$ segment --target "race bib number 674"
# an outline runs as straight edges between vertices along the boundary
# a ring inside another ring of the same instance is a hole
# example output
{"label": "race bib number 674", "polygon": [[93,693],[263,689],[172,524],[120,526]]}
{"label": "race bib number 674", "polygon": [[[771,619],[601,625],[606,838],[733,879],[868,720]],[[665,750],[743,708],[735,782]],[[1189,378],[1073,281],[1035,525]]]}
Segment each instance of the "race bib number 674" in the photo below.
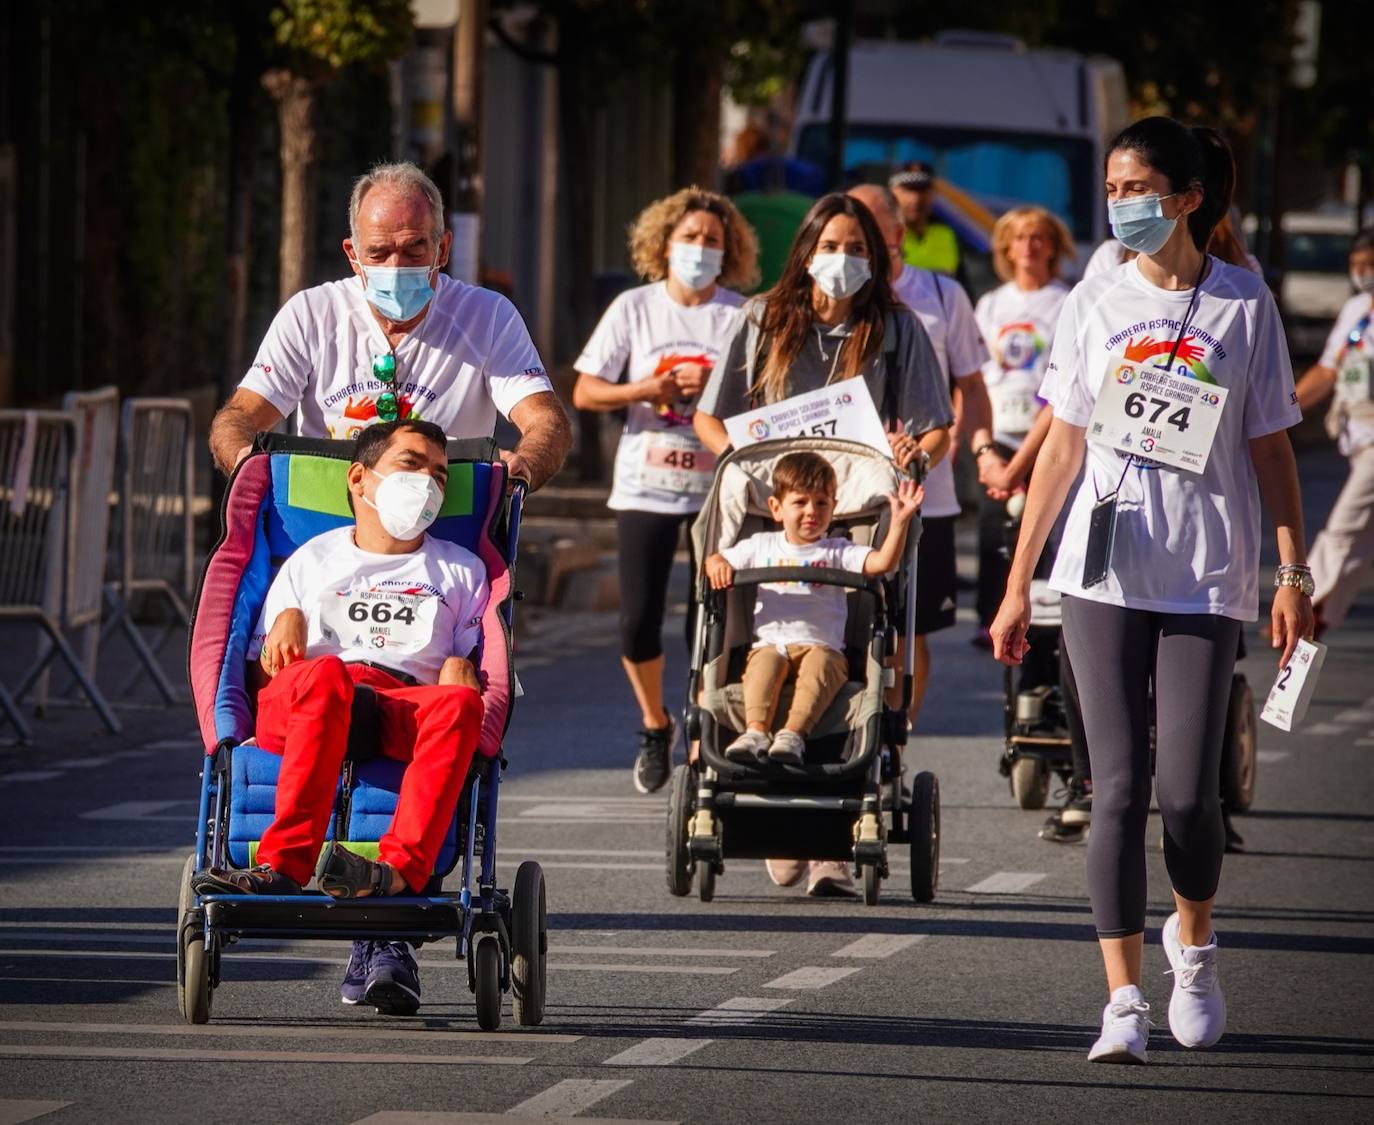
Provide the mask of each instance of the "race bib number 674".
{"label": "race bib number 674", "polygon": [[1229,390],[1225,388],[1117,356],[1110,358],[1088,426],[1087,439],[1173,468],[1199,474],[1205,470]]}

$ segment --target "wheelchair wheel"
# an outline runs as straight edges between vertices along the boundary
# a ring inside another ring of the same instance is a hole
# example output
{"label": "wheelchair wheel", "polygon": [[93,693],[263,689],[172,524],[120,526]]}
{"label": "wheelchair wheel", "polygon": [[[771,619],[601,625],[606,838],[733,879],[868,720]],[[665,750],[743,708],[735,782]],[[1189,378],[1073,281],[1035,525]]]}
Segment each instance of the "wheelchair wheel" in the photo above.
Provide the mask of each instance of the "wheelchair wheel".
{"label": "wheelchair wheel", "polygon": [[866,906],[877,906],[880,898],[881,878],[876,865],[870,864],[863,867],[863,900]]}
{"label": "wheelchair wheel", "polygon": [[935,898],[938,888],[940,844],[940,814],[938,781],[934,774],[923,770],[914,778],[908,826],[910,854],[911,888],[913,899],[918,902],[930,902]]}
{"label": "wheelchair wheel", "polygon": [[693,771],[689,765],[681,764],[675,768],[671,781],[666,832],[667,885],[671,895],[682,897],[690,894],[692,882],[692,862],[688,847],[688,833],[692,812]]}
{"label": "wheelchair wheel", "polygon": [[502,995],[501,990],[501,955],[499,939],[492,935],[482,935],[474,951],[476,1004],[478,1025],[482,1030],[493,1031],[499,1028],[501,1020]]}
{"label": "wheelchair wheel", "polygon": [[1033,756],[1019,756],[1012,761],[1010,768],[1010,784],[1013,797],[1020,808],[1026,810],[1038,810],[1044,807],[1049,790],[1050,772],[1043,759]]}
{"label": "wheelchair wheel", "polygon": [[697,865],[697,886],[699,900],[704,903],[713,901],[716,881],[716,867],[708,861]]}
{"label": "wheelchair wheel", "polygon": [[523,1026],[535,1026],[542,1022],[545,1007],[548,939],[545,881],[539,863],[527,860],[519,866],[514,883],[512,901],[512,966],[511,971],[513,1012],[517,1023]]}
{"label": "wheelchair wheel", "polygon": [[205,1024],[209,1021],[213,988],[212,981],[214,962],[205,952],[202,916],[194,908],[195,896],[191,889],[191,881],[195,871],[195,855],[190,855],[184,864],[180,888],[177,936],[177,998],[179,1011],[185,1021],[194,1024]]}
{"label": "wheelchair wheel", "polygon": [[1237,673],[1233,678],[1221,760],[1221,798],[1229,812],[1243,813],[1252,806],[1255,794],[1257,767],[1257,732],[1254,695],[1244,676]]}

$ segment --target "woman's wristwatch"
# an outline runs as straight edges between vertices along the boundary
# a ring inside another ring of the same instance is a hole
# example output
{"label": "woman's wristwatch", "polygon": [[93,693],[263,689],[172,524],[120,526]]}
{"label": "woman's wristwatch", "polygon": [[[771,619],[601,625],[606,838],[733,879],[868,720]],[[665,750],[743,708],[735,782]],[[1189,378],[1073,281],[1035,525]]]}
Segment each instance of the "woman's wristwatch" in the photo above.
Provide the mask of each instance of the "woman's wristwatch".
{"label": "woman's wristwatch", "polygon": [[1275,588],[1286,587],[1294,588],[1307,597],[1311,597],[1315,590],[1315,583],[1310,566],[1303,564],[1284,564],[1277,568],[1274,582]]}

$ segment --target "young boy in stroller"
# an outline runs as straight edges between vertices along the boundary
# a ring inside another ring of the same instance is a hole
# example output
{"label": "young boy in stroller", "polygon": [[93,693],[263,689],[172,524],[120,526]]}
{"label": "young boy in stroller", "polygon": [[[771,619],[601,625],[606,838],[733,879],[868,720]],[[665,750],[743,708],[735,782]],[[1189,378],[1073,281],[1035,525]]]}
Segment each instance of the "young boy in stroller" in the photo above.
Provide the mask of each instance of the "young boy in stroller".
{"label": "young boy in stroller", "polygon": [[[747,657],[742,681],[747,729],[723,751],[727,760],[749,762],[763,758],[801,766],[807,737],[847,679],[847,660],[843,653],[846,616],[845,591],[840,587],[812,585],[801,581],[760,585],[754,615],[756,642]],[[827,536],[836,504],[837,480],[833,466],[818,453],[801,451],[783,456],[774,467],[768,509],[783,531],[758,533],[708,558],[704,568],[714,590],[730,588],[736,569],[783,567],[831,567],[875,577],[894,571],[902,557],[908,525],[920,506],[923,490],[912,480],[903,481],[891,496],[891,530],[878,549]],[[775,714],[783,687],[795,678],[793,698],[781,729],[772,731]]]}
{"label": "young boy in stroller", "polygon": [[[423,893],[451,822],[479,737],[484,712],[479,681],[471,662],[489,589],[485,567],[473,553],[455,543],[425,535],[440,511],[448,469],[445,434],[431,423],[409,420],[367,427],[357,440],[347,479],[354,524],[319,534],[290,556],[270,586],[256,633],[265,683],[258,692],[255,734],[258,746],[282,756],[274,816],[249,868],[205,869],[192,883],[197,894],[299,894],[314,872],[321,891],[335,897]],[[381,754],[407,763],[391,828],[381,839],[376,862],[332,842],[322,853],[347,748],[353,695],[361,687],[375,693]],[[385,1011],[412,1013],[419,1005],[418,973],[405,943],[390,943],[391,965],[349,966],[344,1001],[373,1003]]]}

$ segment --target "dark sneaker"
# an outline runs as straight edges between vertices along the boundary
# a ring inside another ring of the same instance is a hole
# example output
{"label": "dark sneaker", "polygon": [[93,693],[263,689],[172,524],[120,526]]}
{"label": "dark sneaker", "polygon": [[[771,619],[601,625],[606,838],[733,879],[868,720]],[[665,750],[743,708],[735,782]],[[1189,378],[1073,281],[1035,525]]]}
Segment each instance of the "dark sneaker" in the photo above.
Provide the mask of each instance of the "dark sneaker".
{"label": "dark sneaker", "polygon": [[665,785],[670,776],[672,751],[676,736],[677,723],[669,714],[667,727],[656,729],[644,729],[639,732],[640,748],[634,768],[634,785],[641,794],[654,793]]}
{"label": "dark sneaker", "polygon": [[1092,791],[1088,790],[1074,790],[1070,792],[1068,799],[1060,812],[1061,819],[1064,825],[1082,828],[1087,828],[1091,823]]}
{"label": "dark sneaker", "polygon": [[420,1006],[420,985],[417,965],[409,944],[405,942],[374,942],[372,948],[362,1001],[375,1007],[380,1014],[412,1016]]}
{"label": "dark sneaker", "polygon": [[357,1005],[363,1001],[366,990],[368,973],[372,954],[373,942],[355,941],[352,946],[352,950],[341,987],[341,1002],[347,1005]]}
{"label": "dark sneaker", "polygon": [[234,895],[243,894],[292,895],[302,894],[301,884],[265,864],[259,864],[249,868],[233,869],[207,868],[192,879],[192,889],[199,895],[224,894]]}
{"label": "dark sneaker", "polygon": [[1065,823],[1063,819],[1063,809],[1052,814],[1045,822],[1039,833],[1040,838],[1049,842],[1065,844],[1075,844],[1083,842],[1086,838],[1087,832],[1087,825],[1070,825]]}

